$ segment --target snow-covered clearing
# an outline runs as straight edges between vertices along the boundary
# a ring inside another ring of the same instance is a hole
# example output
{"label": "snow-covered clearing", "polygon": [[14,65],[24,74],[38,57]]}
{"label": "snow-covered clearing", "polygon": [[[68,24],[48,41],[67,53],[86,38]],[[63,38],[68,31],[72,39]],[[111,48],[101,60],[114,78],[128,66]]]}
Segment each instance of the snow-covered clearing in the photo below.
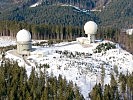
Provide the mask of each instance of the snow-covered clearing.
{"label": "snow-covered clearing", "polygon": [[[57,76],[60,74],[65,77],[68,81],[71,80],[79,86],[81,92],[87,100],[88,94],[92,89],[95,84],[101,82],[100,80],[101,74],[101,66],[104,66],[106,75],[105,74],[104,84],[109,84],[110,78],[110,73],[112,73],[113,68],[115,65],[118,66],[119,73],[122,72],[122,73],[126,73],[128,69],[129,72],[133,72],[133,56],[129,53],[126,51],[121,49],[117,43],[117,49],[112,49],[105,52],[99,53],[93,53],[93,49],[101,42],[95,43],[92,44],[88,46],[86,45],[82,45],[78,43],[75,41],[71,42],[64,42],[57,44],[54,45],[50,47],[45,47],[33,46],[34,49],[38,50],[38,52],[42,52],[46,51],[48,53],[43,57],[37,57],[32,55],[27,57],[27,62],[30,63],[30,66],[26,64],[24,60],[20,57],[16,57],[16,56],[10,53],[10,51],[6,52],[6,58],[9,58],[18,61],[19,65],[21,66],[25,66],[28,75],[30,74],[31,70],[31,68],[41,64],[49,64],[51,68],[47,68],[47,70],[49,74],[53,73],[53,75]],[[102,43],[105,42],[109,42],[107,41],[103,41]],[[36,70],[38,70],[37,67]]]}
{"label": "snow-covered clearing", "polygon": [[10,37],[8,36],[1,36],[0,39],[0,47],[4,47],[12,45],[16,45],[16,41]]}
{"label": "snow-covered clearing", "polygon": [[42,0],[40,0],[34,4],[30,6],[32,8],[37,6],[41,4],[42,4]]}
{"label": "snow-covered clearing", "polygon": [[84,9],[80,9],[79,7],[71,5],[63,4],[60,6],[64,6],[73,7],[74,8],[76,12],[82,12],[88,14],[90,14],[90,10]]}

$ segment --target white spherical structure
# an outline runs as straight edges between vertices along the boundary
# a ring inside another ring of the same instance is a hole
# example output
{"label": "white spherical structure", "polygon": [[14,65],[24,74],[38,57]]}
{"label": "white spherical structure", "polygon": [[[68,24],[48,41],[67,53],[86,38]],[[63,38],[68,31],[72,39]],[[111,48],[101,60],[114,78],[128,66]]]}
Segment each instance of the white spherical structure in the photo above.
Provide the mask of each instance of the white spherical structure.
{"label": "white spherical structure", "polygon": [[31,50],[32,50],[31,37],[31,36],[30,32],[24,29],[23,29],[19,31],[16,36],[17,46],[17,50],[18,54],[23,55],[29,55]]}
{"label": "white spherical structure", "polygon": [[85,34],[89,35],[88,36],[88,43],[91,44],[89,43],[94,43],[95,41],[95,35],[97,31],[97,24],[93,21],[89,21],[85,23],[84,28]]}
{"label": "white spherical structure", "polygon": [[17,41],[31,41],[31,36],[30,32],[24,29],[23,29],[18,32],[16,37]]}
{"label": "white spherical structure", "polygon": [[85,34],[95,34],[97,30],[97,24],[93,21],[89,21],[85,23],[84,28]]}

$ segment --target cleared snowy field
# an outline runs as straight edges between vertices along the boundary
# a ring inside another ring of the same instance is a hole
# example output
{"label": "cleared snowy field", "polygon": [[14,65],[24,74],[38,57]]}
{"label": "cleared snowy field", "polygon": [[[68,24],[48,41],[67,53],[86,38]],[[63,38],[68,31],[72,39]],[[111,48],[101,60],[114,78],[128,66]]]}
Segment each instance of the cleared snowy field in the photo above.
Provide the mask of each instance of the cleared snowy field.
{"label": "cleared snowy field", "polygon": [[[127,71],[132,72],[133,72],[133,57],[130,53],[126,52],[128,51],[122,50],[118,44],[116,49],[112,49],[105,52],[99,53],[93,53],[93,51],[100,42],[98,43],[94,43],[89,46],[87,46],[83,45],[83,46],[75,41],[71,42],[65,42],[53,45],[54,46],[48,47],[39,47],[35,46],[32,48],[34,48],[39,52],[46,52],[46,54],[44,57],[30,56],[26,59],[28,63],[28,64],[20,57],[16,57],[16,56],[10,53],[10,51],[6,52],[6,57],[14,60],[18,61],[19,65],[22,66],[26,66],[26,69],[29,76],[32,67],[31,66],[35,67],[36,65],[45,64],[49,64],[51,68],[47,68],[47,70],[49,74],[53,73],[53,75],[57,76],[60,74],[65,77],[66,77],[67,80],[71,80],[79,86],[81,92],[87,100],[88,94],[92,89],[95,84],[101,82],[100,80],[101,74],[101,66],[104,66],[106,75],[105,74],[104,84],[109,84],[110,78],[110,72],[111,74],[114,66],[118,66],[119,73],[122,72],[122,73],[126,73]],[[107,41],[102,41],[105,42],[109,42]],[[38,70],[37,67],[36,70]]]}
{"label": "cleared snowy field", "polygon": [[1,36],[0,39],[0,47],[4,47],[12,45],[16,45],[16,41],[10,37],[6,36]]}

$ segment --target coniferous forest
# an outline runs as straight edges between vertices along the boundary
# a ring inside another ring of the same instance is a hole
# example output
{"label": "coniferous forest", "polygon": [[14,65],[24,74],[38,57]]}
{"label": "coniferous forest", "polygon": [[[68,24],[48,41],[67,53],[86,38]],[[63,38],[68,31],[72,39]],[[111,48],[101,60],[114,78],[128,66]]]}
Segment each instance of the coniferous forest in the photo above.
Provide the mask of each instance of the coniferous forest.
{"label": "coniferous forest", "polygon": [[84,100],[84,99],[79,89],[75,83],[74,85],[72,81],[69,82],[64,78],[60,75],[57,77],[53,76],[52,73],[49,76],[45,68],[40,67],[38,72],[34,70],[36,69],[34,68],[32,68],[32,70],[29,76],[27,76],[26,70],[24,66],[23,67],[19,67],[17,62],[6,60],[5,60],[0,67],[0,100],[64,100]]}
{"label": "coniferous forest", "polygon": [[[85,36],[83,27],[85,23],[90,20],[95,21],[98,25],[98,31],[96,35],[96,39],[101,39],[110,40],[114,42],[119,44],[122,48],[133,54],[133,35],[129,35],[122,31],[122,29],[127,29],[133,27],[133,11],[132,7],[133,3],[132,0],[42,0],[43,2],[39,6],[31,8],[30,6],[40,0],[0,0],[0,36],[10,36],[15,39],[17,32],[23,28],[31,32],[32,39],[50,40],[50,43],[56,42],[67,41],[72,41],[79,37]],[[46,70],[47,68],[41,66],[35,66],[40,70],[36,71],[34,67],[28,76],[26,72],[25,66],[19,67],[18,63],[13,61],[8,60],[3,58],[0,68],[0,100],[64,100],[85,100],[78,87],[78,86],[71,81],[68,82],[65,77],[60,75],[57,77],[52,75],[53,73],[49,74]],[[91,92],[88,91],[88,97],[92,100],[133,100],[133,73],[129,73],[123,74],[122,73],[118,74],[117,69],[116,72],[111,74],[110,77],[111,77],[110,84],[103,85],[102,83],[97,83],[93,88]],[[0,47],[1,50],[5,52],[7,50],[16,48],[16,46],[10,46],[8,47]],[[102,74],[104,78],[104,69]],[[91,11],[92,8],[95,11]]]}
{"label": "coniferous forest", "polygon": [[[107,26],[111,27],[126,28],[131,28],[133,24],[132,25],[133,21],[132,17],[133,15],[133,11],[132,7],[133,3],[132,0],[44,0],[39,6],[30,8],[31,2],[34,4],[38,0],[25,0],[25,4],[23,0],[23,3],[18,0],[18,3],[17,2],[14,6],[12,5],[9,7],[8,8],[6,4],[4,8],[0,3],[0,10],[1,8],[4,9],[0,11],[0,20],[20,21],[35,24],[43,24],[56,25],[69,26],[67,25],[74,26],[78,26],[82,27],[86,21],[91,20],[95,21],[95,22],[101,26],[107,27]],[[1,3],[4,5],[5,3],[0,2]],[[13,3],[9,3],[7,4],[11,4]],[[10,1],[8,0],[7,0],[8,2]],[[17,1],[17,0],[13,0],[15,1]],[[92,8],[92,12],[91,10]]]}
{"label": "coniferous forest", "polygon": [[[82,28],[77,26],[73,26],[67,25],[69,26],[56,25],[40,24],[40,25],[24,23],[25,22],[9,21],[0,21],[0,36],[10,36],[14,38],[16,38],[16,35],[18,31],[24,28],[30,31],[32,35],[32,39],[42,39],[56,41],[69,41],[76,40],[77,37],[86,36],[84,33],[83,26]],[[133,35],[129,35],[125,33],[122,32],[121,29],[112,27],[105,27],[99,26],[98,31],[96,35],[97,39],[105,39],[113,41],[120,44],[120,46],[124,49],[125,49],[131,53],[133,53]]]}
{"label": "coniferous forest", "polygon": [[37,2],[42,2],[42,4],[47,5],[52,5],[65,4],[77,6],[81,8],[91,9],[97,6],[102,6],[107,4],[110,0],[1,0],[0,3],[0,7],[1,5],[0,10],[9,9],[5,7],[8,6],[10,6],[11,9],[11,6],[15,7],[15,5],[24,6],[22,7],[26,6],[29,6]]}
{"label": "coniferous forest", "polygon": [[[84,100],[84,98],[76,84],[72,84],[74,83],[71,81],[68,82],[67,80],[60,75],[57,77],[52,75],[54,74],[52,73],[49,75],[46,70],[46,67],[44,66],[35,66],[40,69],[37,72],[34,67],[29,75],[27,75],[25,67],[19,67],[17,62],[11,61],[7,60],[9,59],[4,59],[0,67],[0,99],[3,100],[8,100],[6,99],[13,100],[64,100]],[[102,84],[98,83],[94,86],[91,92],[88,91],[88,97],[92,100],[132,100],[133,98],[133,73],[128,73],[128,70],[126,75],[121,73],[119,74],[118,75],[116,71],[109,76],[111,77],[110,84],[106,84],[104,87]]]}
{"label": "coniferous forest", "polygon": [[126,75],[121,73],[117,76],[115,74],[111,74],[110,77],[111,77],[110,84],[106,84],[104,87],[99,83],[94,86],[92,90],[89,94],[89,96],[91,99],[92,100],[133,100],[133,73],[129,74],[127,70],[127,74]]}

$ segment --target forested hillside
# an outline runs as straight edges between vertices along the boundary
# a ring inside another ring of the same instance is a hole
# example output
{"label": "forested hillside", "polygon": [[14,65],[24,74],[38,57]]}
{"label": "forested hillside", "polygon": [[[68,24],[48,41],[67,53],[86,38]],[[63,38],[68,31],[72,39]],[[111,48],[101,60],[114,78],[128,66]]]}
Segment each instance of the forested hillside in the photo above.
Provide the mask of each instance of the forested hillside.
{"label": "forested hillside", "polygon": [[[72,81],[68,82],[67,81],[67,80],[60,75],[57,77],[53,76],[52,73],[49,76],[48,74],[45,70],[46,70],[45,66],[38,66],[39,69],[37,73],[35,70],[35,68],[32,68],[32,70],[28,78],[25,67],[20,67],[19,68],[18,63],[11,61],[7,60],[3,60],[3,62],[0,67],[0,99],[3,100],[9,100],[7,99],[14,100],[64,100],[84,100],[84,98],[82,94],[80,93],[79,89],[75,83],[74,85]],[[42,70],[43,68],[44,70]]]}
{"label": "forested hillside", "polygon": [[[84,23],[89,20],[93,20],[96,21],[97,24],[100,24],[100,26],[107,27],[112,27],[127,28],[131,28],[133,25],[133,20],[132,15],[133,17],[133,11],[132,7],[133,3],[132,0],[110,0],[104,0],[102,3],[102,0],[94,0],[96,1],[90,0],[76,0],[78,1],[72,0],[48,0],[44,1],[42,0],[42,3],[36,7],[31,8],[30,5],[35,4],[33,3],[38,2],[38,0],[25,0],[25,1],[19,5],[20,0],[17,4],[16,2],[16,6],[12,6],[12,9],[4,11],[1,10],[0,13],[0,20],[11,20],[20,21],[37,24],[41,24],[62,25],[67,26],[65,25],[78,26],[83,27]],[[95,11],[95,9],[94,9],[94,13],[93,11],[85,10],[86,9],[91,9],[93,8],[102,9],[101,10],[101,12],[99,11]],[[105,6],[102,5],[105,4]],[[7,4],[9,3],[4,3]]]}
{"label": "forested hillside", "polygon": [[93,89],[89,94],[89,95],[91,99],[92,100],[133,100],[133,93],[132,95],[133,91],[133,73],[131,74],[128,73],[128,70],[126,75],[125,75],[121,73],[117,76],[115,74],[111,74],[110,77],[111,77],[110,84],[106,84],[104,87],[103,89],[103,87],[100,83],[95,85],[93,88]]}
{"label": "forested hillside", "polygon": [[132,28],[133,26],[133,8],[132,10],[133,1],[131,0],[112,0],[112,2],[106,7],[105,8],[102,12],[101,11],[98,15],[101,20],[101,24],[100,25],[108,27],[107,26],[115,27],[126,28]]}
{"label": "forested hillside", "polygon": [[0,0],[0,12],[8,11],[8,10],[12,9],[12,8],[23,4],[24,0]]}
{"label": "forested hillside", "polygon": [[76,6],[77,6],[81,8],[88,9],[92,9],[96,7],[100,7],[104,6],[109,2],[112,0],[0,0],[0,10],[3,10],[8,9],[7,6],[11,8],[11,7],[16,6],[29,6],[35,3],[40,2],[47,5],[51,5],[66,4]]}
{"label": "forested hillside", "polygon": [[1,13],[0,19],[3,20],[11,20],[20,21],[36,24],[42,24],[59,25],[65,26],[69,25],[74,26],[79,26],[83,27],[84,23],[89,20],[93,20],[97,22],[98,24],[99,20],[94,14],[89,11],[85,12],[80,11],[80,10],[70,6],[63,6],[59,5],[51,6],[40,5],[40,6],[33,8],[25,7],[27,8],[17,8],[10,12],[8,12],[3,15]]}

